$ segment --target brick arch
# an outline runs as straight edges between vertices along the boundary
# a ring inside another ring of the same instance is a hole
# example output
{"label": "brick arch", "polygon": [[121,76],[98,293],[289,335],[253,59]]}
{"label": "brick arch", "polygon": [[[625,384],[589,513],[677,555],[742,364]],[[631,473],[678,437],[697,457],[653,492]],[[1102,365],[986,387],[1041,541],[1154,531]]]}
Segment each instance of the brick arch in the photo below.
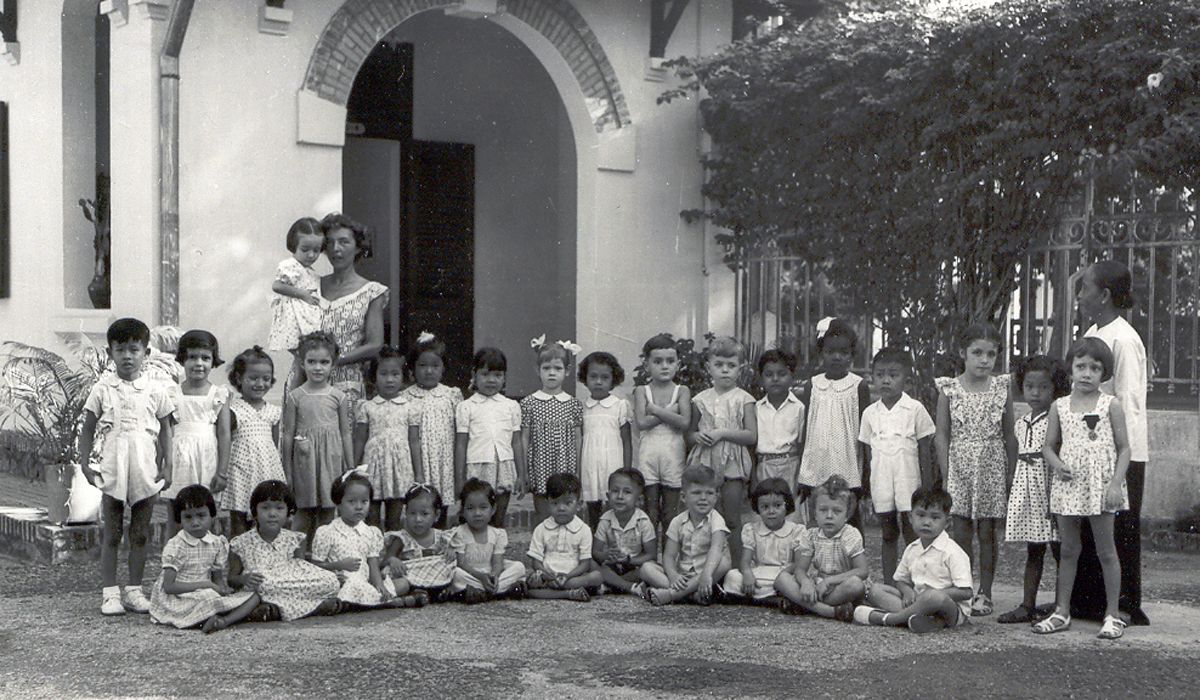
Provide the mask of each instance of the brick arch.
{"label": "brick arch", "polygon": [[[522,22],[540,34],[556,48],[574,74],[597,132],[616,130],[632,124],[628,109],[614,70],[598,40],[584,19],[568,0],[499,0],[496,11]],[[325,100],[343,106],[347,104],[356,74],[376,43],[407,19],[420,12],[463,5],[460,0],[347,0],[334,14],[318,39],[305,76],[304,87]]]}

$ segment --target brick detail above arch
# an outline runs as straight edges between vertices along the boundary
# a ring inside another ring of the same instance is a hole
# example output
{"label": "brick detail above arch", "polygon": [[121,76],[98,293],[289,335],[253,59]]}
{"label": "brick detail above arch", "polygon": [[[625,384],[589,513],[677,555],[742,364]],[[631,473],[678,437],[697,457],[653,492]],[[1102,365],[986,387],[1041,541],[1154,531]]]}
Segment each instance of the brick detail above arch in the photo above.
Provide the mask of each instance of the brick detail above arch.
{"label": "brick detail above arch", "polygon": [[[568,0],[503,0],[497,3],[499,11],[526,24],[546,38],[558,51],[574,74],[597,132],[602,133],[623,128],[632,124],[629,111],[614,70],[598,40],[584,19]],[[376,44],[404,21],[419,12],[450,8],[460,4],[449,0],[347,0],[333,15],[318,40],[306,73],[304,88],[323,99],[341,106],[346,105],[358,70]]]}

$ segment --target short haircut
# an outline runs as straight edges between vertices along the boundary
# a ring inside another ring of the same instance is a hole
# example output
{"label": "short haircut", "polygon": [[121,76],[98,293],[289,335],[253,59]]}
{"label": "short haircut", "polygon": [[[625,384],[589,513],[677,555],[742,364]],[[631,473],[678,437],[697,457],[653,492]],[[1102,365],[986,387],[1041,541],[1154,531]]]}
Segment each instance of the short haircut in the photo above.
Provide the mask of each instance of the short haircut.
{"label": "short haircut", "polygon": [[175,358],[179,364],[183,364],[187,359],[189,350],[209,350],[212,356],[212,367],[214,368],[224,363],[219,354],[219,345],[215,336],[206,330],[195,329],[185,332],[178,342]]}
{"label": "short haircut", "polygon": [[775,348],[766,351],[760,355],[757,364],[757,369],[760,374],[764,372],[767,364],[775,363],[786,366],[790,373],[795,373],[797,366],[797,359],[795,355],[779,348]]}
{"label": "short haircut", "polygon": [[716,487],[718,483],[718,477],[714,470],[705,466],[692,466],[684,469],[681,478],[681,489],[685,490],[692,485],[697,485],[711,487]]}
{"label": "short haircut", "polygon": [[344,473],[339,477],[334,480],[330,490],[330,496],[332,501],[339,506],[346,492],[351,485],[357,483],[365,486],[368,491],[368,500],[374,500],[374,489],[368,477],[359,471],[349,471]]}
{"label": "short haircut", "polygon": [[202,484],[194,484],[182,488],[173,499],[173,518],[175,523],[181,523],[181,515],[184,510],[199,508],[207,508],[211,517],[215,517],[217,513],[215,498],[210,490]]}
{"label": "short haircut", "polygon": [[396,348],[389,345],[383,345],[375,356],[368,364],[368,376],[374,381],[376,380],[379,367],[385,360],[400,360],[402,375],[405,367],[405,354]]}
{"label": "short haircut", "polygon": [[115,344],[120,344],[140,341],[144,346],[149,347],[150,339],[150,331],[146,324],[135,318],[126,317],[114,321],[107,330],[106,337],[106,343],[110,347]]}
{"label": "short haircut", "polygon": [[366,227],[360,223],[340,213],[330,213],[321,220],[321,229],[326,238],[326,245],[328,245],[328,237],[330,233],[340,229],[349,230],[353,235],[356,247],[355,261],[371,257],[372,253],[372,246]]}
{"label": "short haircut", "polygon": [[602,365],[608,367],[612,373],[613,387],[619,386],[625,381],[625,373],[616,357],[610,353],[601,351],[589,353],[579,364],[578,373],[579,381],[586,383],[588,370],[594,365]]}
{"label": "short haircut", "polygon": [[739,363],[745,360],[745,346],[738,340],[730,336],[719,336],[711,340],[706,350],[705,354],[706,360],[716,357],[729,358],[735,358]]}
{"label": "short haircut", "polygon": [[848,513],[852,513],[856,503],[856,496],[843,477],[835,475],[830,477],[823,483],[815,487],[812,492],[813,503],[815,504],[818,497],[822,495],[834,500],[844,500]]}
{"label": "short haircut", "polygon": [[674,350],[678,354],[677,340],[671,334],[667,333],[660,333],[648,339],[644,344],[642,350],[642,358],[649,358],[651,352],[655,350]]}
{"label": "short haircut", "polygon": [[553,343],[544,343],[536,348],[537,363],[539,366],[548,360],[555,359],[561,359],[563,363],[564,367],[571,367],[573,359],[571,352],[561,344],[555,342]]}
{"label": "short haircut", "polygon": [[893,364],[901,366],[905,372],[911,372],[913,368],[913,359],[911,354],[905,349],[893,346],[889,346],[878,351],[872,359],[872,367],[882,364]]}
{"label": "short haircut", "polygon": [[506,357],[502,351],[493,347],[483,347],[476,351],[473,360],[473,372],[487,371],[496,372],[507,372],[507,362]]}
{"label": "short haircut", "polygon": [[951,495],[939,486],[932,487],[920,487],[913,492],[911,499],[912,508],[921,508],[927,510],[935,509],[949,515],[953,505],[953,500]]}
{"label": "short haircut", "polygon": [[[304,217],[296,221],[290,226],[286,236],[286,247],[289,252],[295,253],[298,246],[300,236],[305,235],[313,235],[322,237],[324,239],[324,232],[320,221],[311,217]],[[325,247],[324,240],[322,241],[322,251]]]}
{"label": "short haircut", "polygon": [[285,482],[278,480],[268,480],[259,483],[254,489],[251,495],[250,504],[249,519],[253,520],[255,516],[257,507],[260,503],[269,502],[281,502],[286,504],[288,516],[293,515],[297,510],[297,506],[293,492]]}
{"label": "short haircut", "polygon": [[1108,291],[1112,302],[1115,308],[1125,310],[1133,308],[1134,304],[1134,298],[1132,292],[1132,280],[1129,268],[1120,262],[1110,260],[1095,262],[1090,268],[1093,280],[1098,288],[1102,291]]}
{"label": "short haircut", "polygon": [[446,344],[438,337],[429,334],[423,341],[419,339],[412,344],[408,351],[406,363],[410,373],[414,371],[420,356],[427,352],[436,355],[441,359],[444,369],[448,367],[446,356]]}
{"label": "short haircut", "polygon": [[614,479],[621,478],[625,478],[631,481],[634,485],[639,493],[643,493],[645,489],[645,479],[643,474],[637,469],[624,467],[612,472],[609,476],[607,481],[607,485],[610,490],[613,486]]}
{"label": "short haircut", "polygon": [[242,380],[249,364],[265,363],[271,367],[272,374],[271,385],[275,384],[273,359],[261,346],[255,345],[239,353],[232,362],[228,371],[229,383],[240,391]]}
{"label": "short haircut", "polygon": [[849,340],[849,350],[852,355],[857,352],[858,337],[857,333],[850,324],[839,318],[832,318],[827,329],[823,335],[817,339],[816,346],[818,353],[823,351],[825,343],[830,339],[840,337]]}
{"label": "short haircut", "polygon": [[458,499],[461,504],[465,504],[465,502],[470,495],[476,493],[483,493],[490,505],[495,506],[497,501],[497,495],[493,486],[488,482],[475,477],[471,477],[465,482],[458,495]]}
{"label": "short haircut", "polygon": [[978,340],[983,340],[995,343],[998,349],[1003,348],[1003,339],[1000,333],[993,325],[986,323],[973,323],[964,328],[959,335],[959,345],[960,350],[964,351],[974,342]]}
{"label": "short haircut", "polygon": [[435,514],[440,513],[444,505],[442,497],[437,488],[429,484],[422,484],[414,483],[409,488],[401,499],[406,506],[410,503],[420,498],[425,497],[430,498],[432,507]]}
{"label": "short haircut", "polygon": [[314,349],[321,348],[327,349],[330,353],[333,360],[337,359],[340,350],[335,338],[330,333],[323,331],[316,331],[300,337],[297,351],[297,355],[302,363],[307,353]]}
{"label": "short haircut", "polygon": [[580,497],[582,488],[579,480],[575,475],[566,473],[553,474],[547,481],[546,486],[546,494],[549,499],[556,499],[571,495],[575,496],[576,498]]}
{"label": "short haircut", "polygon": [[1053,387],[1053,397],[1058,398],[1069,395],[1071,387],[1070,376],[1060,361],[1045,355],[1034,355],[1025,359],[1018,367],[1014,376],[1017,390],[1022,393],[1027,375],[1034,372],[1044,372],[1049,376]]}
{"label": "short haircut", "polygon": [[757,513],[759,500],[764,496],[777,495],[783,498],[785,504],[786,512],[790,514],[795,511],[795,501],[791,489],[786,481],[778,477],[766,479],[756,484],[750,495],[750,499],[753,510]]}
{"label": "short haircut", "polygon": [[1103,367],[1102,381],[1107,381],[1112,378],[1115,365],[1115,358],[1109,346],[1101,339],[1089,336],[1076,340],[1071,346],[1066,358],[1068,368],[1072,366],[1076,358],[1087,357],[1099,361]]}

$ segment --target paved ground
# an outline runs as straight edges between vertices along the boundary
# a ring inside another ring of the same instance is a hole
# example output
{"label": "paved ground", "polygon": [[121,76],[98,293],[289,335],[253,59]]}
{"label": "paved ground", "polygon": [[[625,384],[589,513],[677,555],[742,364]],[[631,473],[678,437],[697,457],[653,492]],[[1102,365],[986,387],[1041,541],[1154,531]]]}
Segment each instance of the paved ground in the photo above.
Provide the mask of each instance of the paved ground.
{"label": "paved ground", "polygon": [[[628,596],[607,596],[587,604],[523,601],[468,607],[450,604],[413,611],[383,611],[286,624],[243,625],[213,636],[152,625],[146,616],[101,619],[94,563],[48,568],[0,561],[0,695],[7,697],[142,696],[380,696],[661,697],[718,696],[793,697],[797,695],[855,697],[936,695],[946,697],[1194,697],[1200,678],[1195,649],[1200,641],[1200,583],[1194,579],[1200,556],[1147,553],[1147,610],[1155,626],[1129,629],[1124,640],[1114,643],[1094,639],[1097,624],[1079,622],[1071,632],[1048,638],[1034,636],[1023,626],[1000,626],[988,617],[960,630],[929,636],[779,615],[775,610],[733,607],[655,609]],[[1000,581],[1016,583],[1022,561],[1016,548],[1005,548]],[[1017,587],[1010,585],[997,588],[1000,611],[1017,602]],[[877,552],[876,533],[869,531],[869,549]]]}

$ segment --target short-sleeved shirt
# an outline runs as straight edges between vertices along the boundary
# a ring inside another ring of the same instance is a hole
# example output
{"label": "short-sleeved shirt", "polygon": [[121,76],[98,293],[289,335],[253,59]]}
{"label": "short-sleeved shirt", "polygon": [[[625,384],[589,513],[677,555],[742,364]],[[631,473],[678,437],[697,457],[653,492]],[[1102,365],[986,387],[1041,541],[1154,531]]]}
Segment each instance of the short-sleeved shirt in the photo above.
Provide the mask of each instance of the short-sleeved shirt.
{"label": "short-sleeved shirt", "polygon": [[555,574],[565,574],[575,569],[580,563],[592,559],[592,533],[586,524],[577,515],[570,522],[561,525],[552,518],[547,518],[536,527],[532,535],[528,552],[530,558],[542,562],[545,569]]}
{"label": "short-sleeved shirt", "polygon": [[105,435],[109,433],[138,433],[157,439],[161,426],[160,419],[172,414],[175,409],[168,392],[143,374],[134,380],[123,380],[116,373],[103,375],[92,387],[83,407],[97,417],[98,434]]}
{"label": "short-sleeved shirt", "polygon": [[925,407],[906,393],[902,393],[900,397],[889,410],[881,399],[873,403],[865,409],[861,419],[858,439],[871,447],[871,457],[872,467],[890,467],[893,473],[919,477],[918,440],[934,435],[936,427]]}
{"label": "short-sleeved shirt", "polygon": [[1148,380],[1146,350],[1140,335],[1123,317],[1119,317],[1102,327],[1092,326],[1085,332],[1084,337],[1097,337],[1104,341],[1112,351],[1115,364],[1112,377],[1101,385],[1102,391],[1119,399],[1125,416],[1131,461],[1144,462],[1148,460],[1148,437],[1146,403]]}
{"label": "short-sleeved shirt", "polygon": [[[967,554],[944,530],[928,547],[924,547],[919,539],[909,544],[904,551],[895,573],[894,580],[907,583],[919,594],[927,589],[943,590],[954,587],[972,588],[971,564]],[[962,615],[969,617],[971,613],[969,601],[957,601]]]}
{"label": "short-sleeved shirt", "polygon": [[766,396],[757,401],[755,407],[758,432],[756,450],[759,454],[780,454],[789,453],[796,446],[805,416],[805,404],[789,390],[784,401],[777,410]]}
{"label": "short-sleeved shirt", "polygon": [[[275,280],[294,287],[315,293],[319,293],[320,287],[320,277],[313,269],[302,264],[293,257],[288,257],[279,263],[276,270]],[[282,297],[286,300],[290,297]]]}
{"label": "short-sleeved shirt", "polygon": [[804,534],[804,527],[795,522],[786,520],[780,528],[772,530],[762,522],[748,523],[743,526],[741,534],[743,548],[754,553],[752,566],[783,567],[791,563],[799,537]]}
{"label": "short-sleeved shirt", "polygon": [[197,539],[182,529],[177,535],[171,538],[163,548],[161,555],[161,569],[174,569],[177,573],[177,582],[192,583],[208,580],[214,571],[226,571],[228,566],[229,546],[226,538],[209,532]]}
{"label": "short-sleeved shirt", "polygon": [[698,524],[693,522],[686,510],[671,520],[666,532],[666,537],[677,542],[679,546],[679,571],[684,572],[698,572],[703,569],[716,533],[724,533],[727,537],[730,531],[724,519],[719,512],[713,510]]}
{"label": "short-sleeved shirt", "polygon": [[521,431],[521,411],[518,403],[499,393],[489,396],[477,393],[458,404],[456,411],[456,433],[468,435],[466,462],[490,464],[514,459],[512,444],[513,433]]}
{"label": "short-sleeved shirt", "polygon": [[611,510],[604,512],[597,523],[595,538],[605,544],[608,549],[616,549],[622,553],[631,557],[641,556],[645,549],[645,545],[656,538],[655,529],[648,515],[639,508],[635,508],[626,525],[621,526],[615,513]]}
{"label": "short-sleeved shirt", "polygon": [[486,531],[486,542],[479,543],[468,525],[463,523],[451,531],[450,545],[455,553],[464,555],[464,563],[470,568],[481,571],[486,571],[490,570],[492,559],[497,553],[502,555],[508,547],[509,540],[505,530],[488,525]]}
{"label": "short-sleeved shirt", "polygon": [[809,528],[797,538],[795,557],[806,556],[811,558],[811,567],[820,576],[830,576],[843,573],[853,568],[852,559],[865,553],[863,538],[859,530],[848,524],[832,536],[826,536],[819,527]]}

